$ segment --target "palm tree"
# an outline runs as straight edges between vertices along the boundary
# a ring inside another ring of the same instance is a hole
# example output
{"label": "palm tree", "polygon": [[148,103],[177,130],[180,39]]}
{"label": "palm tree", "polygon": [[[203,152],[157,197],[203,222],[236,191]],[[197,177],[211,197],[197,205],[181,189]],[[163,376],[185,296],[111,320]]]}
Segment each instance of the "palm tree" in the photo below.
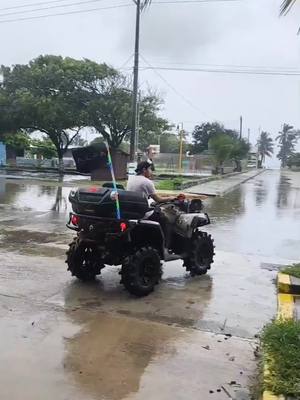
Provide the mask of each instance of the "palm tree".
{"label": "palm tree", "polygon": [[273,153],[274,149],[273,139],[269,136],[269,133],[262,131],[259,138],[257,142],[258,156],[258,167],[261,168],[265,160],[266,156],[270,158]]}
{"label": "palm tree", "polygon": [[281,5],[280,12],[281,15],[285,15],[290,10],[294,4],[295,4],[296,0],[283,0]]}
{"label": "palm tree", "polygon": [[278,159],[281,160],[281,166],[282,168],[286,167],[288,159],[294,152],[295,148],[299,135],[299,133],[292,128],[294,127],[284,123],[282,131],[279,134],[276,139],[279,143],[280,147],[280,150],[277,156]]}

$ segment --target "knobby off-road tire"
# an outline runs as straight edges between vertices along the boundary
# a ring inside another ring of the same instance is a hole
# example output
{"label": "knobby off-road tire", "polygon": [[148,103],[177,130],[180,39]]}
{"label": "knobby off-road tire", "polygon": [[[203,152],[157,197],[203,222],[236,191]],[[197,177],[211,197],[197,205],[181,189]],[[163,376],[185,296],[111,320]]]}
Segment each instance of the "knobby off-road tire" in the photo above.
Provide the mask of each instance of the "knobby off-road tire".
{"label": "knobby off-road tire", "polygon": [[101,268],[100,266],[99,255],[95,247],[80,241],[76,238],[69,244],[69,248],[67,252],[67,258],[66,262],[68,265],[68,270],[71,272],[72,276],[76,276],[79,280],[84,281],[91,281],[95,279],[96,275],[100,274]]}
{"label": "knobby off-road tire", "polygon": [[135,252],[134,254],[126,258],[122,266],[121,274],[122,276],[122,282],[127,290],[132,294],[139,297],[146,296],[152,292],[156,284],[158,284],[161,278],[162,272],[160,257],[156,249],[149,247],[143,247]]}
{"label": "knobby off-road tire", "polygon": [[184,259],[184,265],[186,268],[186,270],[190,272],[191,276],[204,275],[211,268],[211,264],[214,262],[213,258],[215,254],[214,251],[214,242],[211,236],[205,232],[198,231],[194,235],[191,246],[190,252],[188,257]]}

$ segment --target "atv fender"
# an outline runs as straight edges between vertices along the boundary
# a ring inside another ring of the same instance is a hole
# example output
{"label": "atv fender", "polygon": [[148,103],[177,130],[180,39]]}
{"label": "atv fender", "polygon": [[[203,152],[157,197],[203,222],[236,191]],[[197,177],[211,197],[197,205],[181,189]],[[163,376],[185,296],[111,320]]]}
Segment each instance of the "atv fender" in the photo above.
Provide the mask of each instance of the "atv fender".
{"label": "atv fender", "polygon": [[147,220],[139,220],[133,229],[131,230],[130,235],[131,241],[133,245],[139,248],[143,246],[150,246],[155,248],[158,252],[161,259],[164,259],[164,253],[165,239],[164,234],[160,225],[158,222]]}

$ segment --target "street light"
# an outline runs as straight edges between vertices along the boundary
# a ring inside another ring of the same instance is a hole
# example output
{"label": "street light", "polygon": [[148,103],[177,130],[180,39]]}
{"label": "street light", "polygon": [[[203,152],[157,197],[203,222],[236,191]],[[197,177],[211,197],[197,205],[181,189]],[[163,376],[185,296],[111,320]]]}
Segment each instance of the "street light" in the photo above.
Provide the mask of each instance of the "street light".
{"label": "street light", "polygon": [[141,13],[146,7],[150,5],[152,0],[132,0],[136,5],[136,23],[135,42],[134,63],[133,76],[134,74],[133,87],[133,91],[132,114],[132,129],[130,139],[130,161],[133,162],[135,157],[135,145],[137,125],[137,114],[138,92],[138,85],[139,63],[139,50],[140,28],[140,17]]}

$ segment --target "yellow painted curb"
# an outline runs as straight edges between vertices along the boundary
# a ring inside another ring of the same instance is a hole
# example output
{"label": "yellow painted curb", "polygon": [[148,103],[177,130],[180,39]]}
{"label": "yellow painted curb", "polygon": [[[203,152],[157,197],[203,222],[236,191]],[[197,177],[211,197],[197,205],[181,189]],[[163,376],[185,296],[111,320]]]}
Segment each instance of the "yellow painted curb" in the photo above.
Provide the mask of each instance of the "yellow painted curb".
{"label": "yellow painted curb", "polygon": [[284,400],[284,397],[280,396],[276,396],[271,393],[271,392],[266,391],[263,394],[263,396],[262,400]]}
{"label": "yellow painted curb", "polygon": [[279,293],[277,297],[278,297],[278,304],[277,319],[286,320],[293,319],[294,315],[294,296],[289,294],[281,293]]}
{"label": "yellow painted curb", "polygon": [[279,293],[290,293],[291,291],[291,287],[292,283],[291,282],[291,278],[289,275],[281,273],[278,273],[277,284]]}

